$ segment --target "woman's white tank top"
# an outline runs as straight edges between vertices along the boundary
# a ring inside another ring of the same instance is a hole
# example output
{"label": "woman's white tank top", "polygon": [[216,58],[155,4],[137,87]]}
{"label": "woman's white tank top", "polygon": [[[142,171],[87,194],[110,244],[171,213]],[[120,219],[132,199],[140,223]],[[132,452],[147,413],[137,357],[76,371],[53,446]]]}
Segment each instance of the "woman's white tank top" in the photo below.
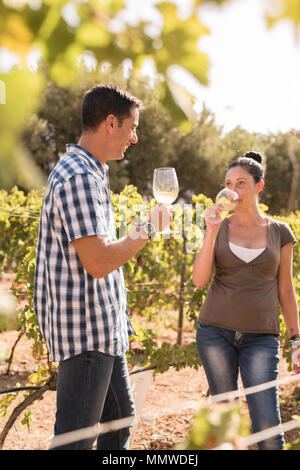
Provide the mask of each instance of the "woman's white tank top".
{"label": "woman's white tank top", "polygon": [[248,263],[250,262],[262,253],[265,249],[266,248],[256,249],[251,249],[242,247],[229,242],[229,246],[231,250],[237,257],[241,259],[245,262]]}

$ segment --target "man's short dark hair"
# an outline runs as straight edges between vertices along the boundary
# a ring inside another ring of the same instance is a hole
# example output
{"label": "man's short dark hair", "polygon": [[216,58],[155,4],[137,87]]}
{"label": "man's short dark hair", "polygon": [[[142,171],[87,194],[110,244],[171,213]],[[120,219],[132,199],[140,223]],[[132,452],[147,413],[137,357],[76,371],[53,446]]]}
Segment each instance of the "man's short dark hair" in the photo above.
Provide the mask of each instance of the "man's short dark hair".
{"label": "man's short dark hair", "polygon": [[87,131],[96,130],[99,125],[106,119],[108,115],[112,114],[118,118],[120,127],[123,119],[130,116],[130,111],[132,107],[136,107],[141,110],[143,107],[142,101],[132,95],[126,90],[113,84],[105,84],[103,85],[96,85],[85,93],[82,108],[82,131]]}

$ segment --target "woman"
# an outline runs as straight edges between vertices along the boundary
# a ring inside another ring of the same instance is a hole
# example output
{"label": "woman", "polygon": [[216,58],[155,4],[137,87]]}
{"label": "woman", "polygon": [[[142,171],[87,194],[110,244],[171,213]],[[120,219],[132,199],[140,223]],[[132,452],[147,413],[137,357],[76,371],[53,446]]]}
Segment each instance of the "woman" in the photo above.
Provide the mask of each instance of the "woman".
{"label": "woman", "polygon": [[[200,312],[197,333],[197,346],[199,355],[204,368],[212,395],[238,389],[238,368],[245,388],[278,379],[279,359],[280,353],[278,336],[280,332],[279,325],[278,302],[280,305],[289,334],[293,342],[299,341],[299,315],[292,278],[293,243],[297,241],[288,225],[266,216],[260,212],[258,205],[259,195],[264,186],[264,172],[261,153],[249,152],[229,165],[225,178],[225,187],[232,189],[238,194],[238,201],[233,215],[223,220],[220,215],[220,205],[205,211],[206,233],[202,248],[196,257],[193,270],[193,282],[198,288],[208,284],[215,266],[215,275]],[[246,396],[254,433],[280,424],[281,420],[279,406],[278,387],[275,387]],[[280,450],[284,445],[284,437],[283,433],[259,443],[259,449]],[[212,211],[217,212],[214,216],[215,223],[211,222]],[[294,373],[300,372],[300,368],[294,365]]]}

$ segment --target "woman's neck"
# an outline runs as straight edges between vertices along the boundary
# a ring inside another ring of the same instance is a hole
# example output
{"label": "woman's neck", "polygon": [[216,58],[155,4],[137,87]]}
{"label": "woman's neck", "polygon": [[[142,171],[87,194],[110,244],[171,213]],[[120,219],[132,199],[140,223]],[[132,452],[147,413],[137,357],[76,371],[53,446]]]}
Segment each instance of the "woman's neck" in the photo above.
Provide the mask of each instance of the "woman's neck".
{"label": "woman's neck", "polygon": [[230,222],[234,225],[239,226],[248,227],[256,225],[261,225],[265,221],[265,217],[261,214],[257,208],[256,208],[251,210],[251,209],[244,212],[235,213],[231,218]]}

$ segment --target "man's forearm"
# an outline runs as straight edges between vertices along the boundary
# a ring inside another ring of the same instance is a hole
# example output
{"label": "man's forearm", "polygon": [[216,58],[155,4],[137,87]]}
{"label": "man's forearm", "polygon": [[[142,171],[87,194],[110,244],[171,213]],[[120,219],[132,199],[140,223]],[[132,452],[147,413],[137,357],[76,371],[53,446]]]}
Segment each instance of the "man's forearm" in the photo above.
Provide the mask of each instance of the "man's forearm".
{"label": "man's forearm", "polygon": [[142,249],[149,240],[146,234],[138,227],[135,228],[125,236],[115,241],[108,241],[104,239],[102,243],[104,242],[104,246],[102,245],[100,250],[95,255],[95,263],[92,275],[97,278],[102,278],[126,263],[133,257],[134,257],[139,250]]}
{"label": "man's forearm", "polygon": [[[148,227],[144,230],[142,226],[138,226],[133,229],[125,236],[115,241],[109,241],[106,235],[101,237],[96,235],[88,236],[73,240],[73,245],[78,256],[85,270],[92,276],[96,278],[103,278],[129,261],[139,250],[143,248],[149,239],[148,235],[146,231]],[[151,222],[152,228],[156,231],[161,231],[170,224],[172,211],[169,207],[161,205],[157,205],[152,210],[146,222]]]}

